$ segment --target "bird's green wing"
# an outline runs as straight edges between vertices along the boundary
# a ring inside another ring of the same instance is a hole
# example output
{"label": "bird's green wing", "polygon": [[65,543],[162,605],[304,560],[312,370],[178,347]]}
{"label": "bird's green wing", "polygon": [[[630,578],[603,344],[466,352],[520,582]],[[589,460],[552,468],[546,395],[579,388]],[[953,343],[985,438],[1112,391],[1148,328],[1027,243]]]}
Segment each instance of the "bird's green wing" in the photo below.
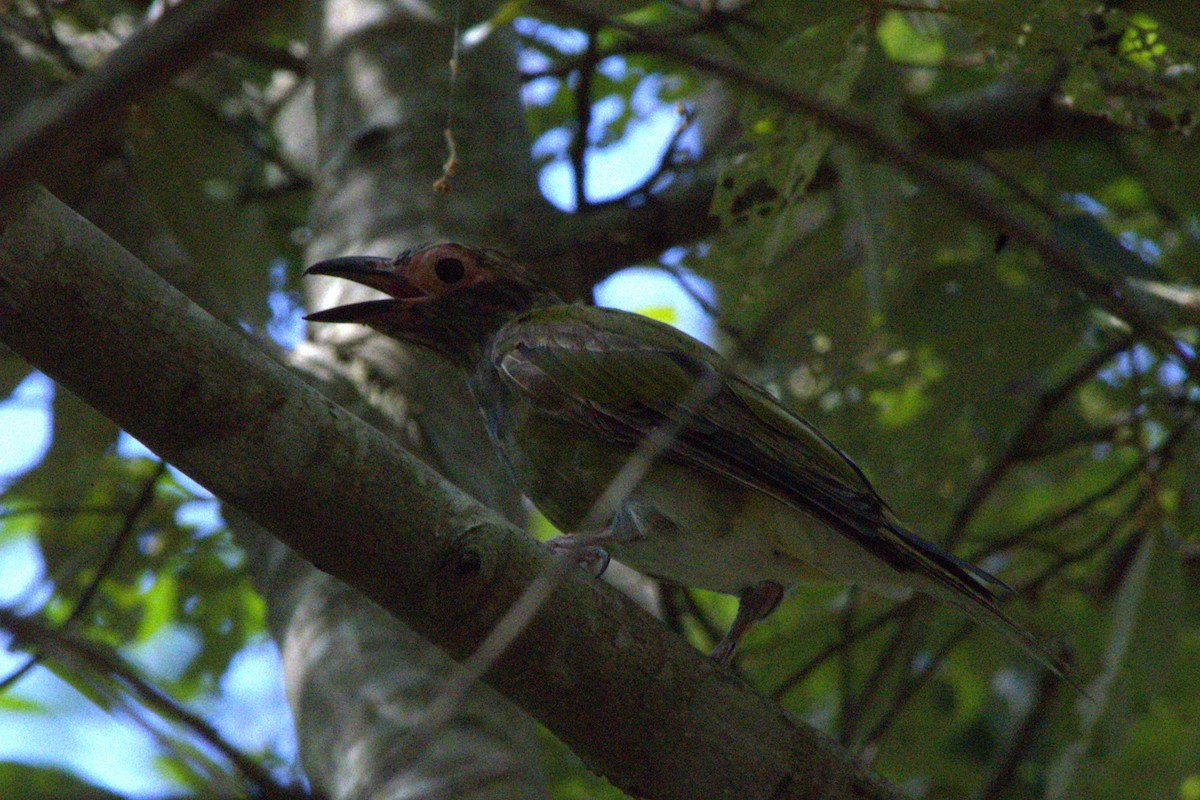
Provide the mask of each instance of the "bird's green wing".
{"label": "bird's green wing", "polygon": [[[576,306],[541,308],[507,326],[494,340],[490,357],[505,381],[528,402],[544,412],[560,416],[613,441],[633,445],[671,420],[683,420],[678,434],[662,455],[667,459],[711,473],[775,497],[845,535],[901,573],[919,573],[954,591],[986,603],[994,600],[994,590],[1005,588],[997,579],[920,539],[899,524],[858,468],[823,435],[758,388],[729,374],[719,354],[675,329],[646,318],[622,312]],[[710,388],[707,400],[689,414],[685,407],[697,383]]]}

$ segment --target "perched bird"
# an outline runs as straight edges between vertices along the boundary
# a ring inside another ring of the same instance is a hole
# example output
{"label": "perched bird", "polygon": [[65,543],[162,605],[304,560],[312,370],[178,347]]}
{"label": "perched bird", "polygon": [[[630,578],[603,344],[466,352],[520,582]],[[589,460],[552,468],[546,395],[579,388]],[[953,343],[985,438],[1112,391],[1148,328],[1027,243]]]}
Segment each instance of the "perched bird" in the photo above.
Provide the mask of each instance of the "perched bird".
{"label": "perched bird", "polygon": [[593,505],[648,434],[675,427],[654,462],[608,520],[602,544],[619,560],[651,576],[740,597],[736,621],[712,655],[727,663],[746,630],[773,610],[787,588],[801,581],[850,582],[893,596],[915,590],[940,598],[1000,632],[1061,675],[1056,659],[998,607],[998,597],[1011,591],[999,579],[919,538],[898,520],[856,465],[818,431],[759,388],[733,374],[719,353],[672,327],[630,312],[567,304],[501,253],[444,242],[405,251],[395,258],[349,257],[320,262],[305,273],[345,278],[381,291],[390,297],[342,306],[307,315],[311,322],[361,323],[398,340],[429,348],[464,369],[493,441],[524,492],[561,531],[577,531]]}

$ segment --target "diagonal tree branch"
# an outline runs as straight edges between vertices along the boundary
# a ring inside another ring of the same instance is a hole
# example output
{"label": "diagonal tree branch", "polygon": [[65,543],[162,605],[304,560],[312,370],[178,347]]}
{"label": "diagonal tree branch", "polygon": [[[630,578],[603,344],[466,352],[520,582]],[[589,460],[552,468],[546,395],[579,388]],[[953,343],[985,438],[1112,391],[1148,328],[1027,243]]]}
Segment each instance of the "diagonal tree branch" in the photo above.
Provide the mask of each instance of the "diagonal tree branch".
{"label": "diagonal tree branch", "polygon": [[0,128],[0,191],[11,188],[34,175],[42,161],[37,156],[52,144],[60,147],[66,142],[76,142],[119,113],[125,103],[162,86],[167,78],[185,68],[246,22],[261,16],[271,9],[272,3],[245,3],[234,0],[195,0],[169,9],[160,20],[117,49],[101,66],[62,88],[54,96],[28,106]]}
{"label": "diagonal tree branch", "polygon": [[[122,425],[152,449],[264,526],[321,569],[345,580],[454,655],[462,658],[478,645],[525,587],[545,569],[546,554],[531,539],[464,495],[379,433],[308,388],[240,335],[213,319],[43,190],[32,186],[12,194],[0,208],[0,340]],[[550,596],[542,612],[488,674],[489,682],[537,717],[603,774],[624,790],[649,798],[724,796],[747,798],[896,797],[823,736],[788,719],[781,710],[660,626],[627,600],[578,571]]]}

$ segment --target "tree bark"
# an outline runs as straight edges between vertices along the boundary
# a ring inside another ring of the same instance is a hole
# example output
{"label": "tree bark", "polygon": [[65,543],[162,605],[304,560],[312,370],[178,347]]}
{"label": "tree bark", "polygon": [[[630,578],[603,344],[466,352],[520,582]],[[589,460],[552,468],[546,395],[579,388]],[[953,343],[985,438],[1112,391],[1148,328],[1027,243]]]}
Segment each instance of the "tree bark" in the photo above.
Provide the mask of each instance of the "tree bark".
{"label": "tree bark", "polygon": [[[527,166],[529,145],[522,126],[500,115],[519,106],[507,42],[490,42],[468,58],[452,91],[446,64],[453,42],[451,29],[439,20],[400,7],[381,13],[375,4],[341,2],[334,9],[317,3],[310,38],[313,109],[308,109],[317,152],[310,260],[351,252],[392,253],[423,240],[514,228],[512,221],[489,223],[492,191],[543,206]],[[259,553],[258,581],[269,601],[271,626],[284,654],[285,676],[306,772],[330,797],[535,797],[543,795],[536,730],[530,719],[485,686],[474,687],[461,708],[412,762],[396,756],[455,665],[443,652],[337,580],[318,571],[244,520],[233,522],[242,539]],[[477,498],[515,520],[520,514],[520,497],[497,460],[458,373],[437,360],[360,329],[325,327],[291,355],[291,363]],[[466,165],[450,197],[435,195],[431,187],[445,157],[444,131],[449,97],[457,97],[458,113],[472,121],[469,132],[461,133],[463,153],[487,157]],[[323,303],[347,301],[344,281],[315,286]],[[305,136],[293,126],[276,129],[283,142]]]}
{"label": "tree bark", "polygon": [[[238,334],[205,313],[43,190],[31,186],[11,194],[0,206],[0,340],[279,538],[320,569],[347,582],[457,658],[470,653],[547,563],[543,549],[388,440],[303,384]],[[604,585],[575,569],[488,674],[487,681],[542,721],[596,769],[626,791],[649,798],[893,797],[823,735],[802,726]]]}

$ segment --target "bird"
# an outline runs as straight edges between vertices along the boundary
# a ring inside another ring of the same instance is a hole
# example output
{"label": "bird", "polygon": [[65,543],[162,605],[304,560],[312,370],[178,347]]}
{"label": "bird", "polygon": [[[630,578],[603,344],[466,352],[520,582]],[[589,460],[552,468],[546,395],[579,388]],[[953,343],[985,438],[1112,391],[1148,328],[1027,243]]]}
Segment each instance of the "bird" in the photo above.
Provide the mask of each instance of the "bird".
{"label": "bird", "polygon": [[[1003,611],[999,603],[1013,592],[1002,580],[919,537],[901,522],[854,462],[816,428],[758,386],[738,376],[720,352],[665,323],[620,310],[567,303],[513,259],[496,250],[443,241],[406,250],[396,257],[352,256],[326,260],[309,267],[304,275],[342,278],[376,289],[387,297],[308,313],[309,322],[362,324],[396,340],[433,351],[462,369],[496,448],[521,490],[561,532],[560,547],[578,547],[582,537],[589,553],[610,556],[651,577],[739,597],[735,619],[711,656],[728,665],[746,631],[773,611],[788,589],[803,582],[850,583],[898,599],[915,591],[938,598],[998,632],[1061,677],[1065,668],[1033,635]],[[641,477],[600,522],[604,532],[589,538],[569,534],[587,523],[590,511],[640,446],[657,431],[668,433]]]}

